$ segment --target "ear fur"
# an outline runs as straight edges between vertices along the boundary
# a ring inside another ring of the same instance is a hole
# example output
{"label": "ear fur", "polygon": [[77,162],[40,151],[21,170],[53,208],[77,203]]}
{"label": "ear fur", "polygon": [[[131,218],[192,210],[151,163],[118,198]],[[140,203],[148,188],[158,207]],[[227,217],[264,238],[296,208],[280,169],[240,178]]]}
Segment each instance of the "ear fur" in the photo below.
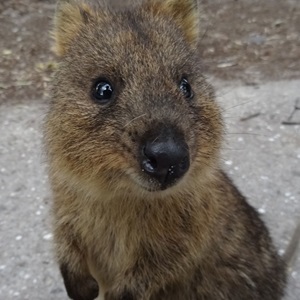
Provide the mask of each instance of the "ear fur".
{"label": "ear fur", "polygon": [[199,9],[197,0],[150,0],[148,4],[149,4],[152,9],[157,13],[168,14],[172,16],[178,25],[183,31],[187,39],[191,44],[196,45],[198,39],[199,33]]}
{"label": "ear fur", "polygon": [[89,18],[94,14],[91,9],[87,4],[76,1],[63,1],[58,4],[55,18],[54,29],[52,33],[54,40],[54,45],[53,49],[55,53],[59,56],[63,56],[68,49],[71,43],[80,30],[83,25],[88,22]]}

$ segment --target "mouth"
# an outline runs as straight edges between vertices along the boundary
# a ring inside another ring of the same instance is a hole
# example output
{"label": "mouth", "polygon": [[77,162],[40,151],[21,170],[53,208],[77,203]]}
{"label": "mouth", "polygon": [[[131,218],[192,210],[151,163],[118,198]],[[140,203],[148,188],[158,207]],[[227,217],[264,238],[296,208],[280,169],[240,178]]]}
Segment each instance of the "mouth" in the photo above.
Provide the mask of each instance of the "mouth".
{"label": "mouth", "polygon": [[161,192],[162,192],[173,189],[175,187],[182,181],[177,179],[171,182],[166,182],[162,183],[155,179],[145,174],[135,175],[131,174],[130,176],[131,180],[143,190],[150,193]]}

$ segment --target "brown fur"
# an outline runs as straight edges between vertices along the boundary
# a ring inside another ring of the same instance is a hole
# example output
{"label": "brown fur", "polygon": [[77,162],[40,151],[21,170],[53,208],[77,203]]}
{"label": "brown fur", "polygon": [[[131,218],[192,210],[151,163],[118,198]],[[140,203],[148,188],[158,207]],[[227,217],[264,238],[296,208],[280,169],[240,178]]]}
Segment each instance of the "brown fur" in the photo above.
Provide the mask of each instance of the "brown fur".
{"label": "brown fur", "polygon": [[[45,125],[45,140],[49,161],[49,172],[53,193],[54,231],[57,257],[69,296],[75,300],[93,300],[99,291],[107,300],[127,299],[146,300],[212,300],[218,299],[231,300],[252,299],[275,300],[281,298],[285,281],[284,265],[274,249],[267,230],[257,213],[247,202],[220,168],[219,155],[223,134],[223,123],[213,90],[202,74],[200,61],[194,50],[198,28],[196,1],[170,0],[162,2],[151,0],[127,10],[116,11],[100,3],[88,4],[83,1],[62,3],[58,9],[54,36],[60,63],[54,81],[53,98]],[[190,152],[190,168],[183,178],[172,187],[161,191],[158,183],[142,172],[139,163],[139,145],[144,134],[151,129],[159,129],[175,126],[183,135]],[[94,79],[107,77],[115,88],[112,104],[102,106],[92,100],[91,93]],[[192,100],[184,99],[178,87],[181,76],[187,76],[195,94]]]}

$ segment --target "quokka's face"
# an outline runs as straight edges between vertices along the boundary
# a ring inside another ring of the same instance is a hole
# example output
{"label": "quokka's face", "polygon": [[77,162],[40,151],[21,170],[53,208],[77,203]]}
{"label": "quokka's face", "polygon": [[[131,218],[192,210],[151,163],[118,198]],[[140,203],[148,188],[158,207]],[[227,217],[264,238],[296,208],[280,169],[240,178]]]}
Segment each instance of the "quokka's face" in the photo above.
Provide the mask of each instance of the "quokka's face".
{"label": "quokka's face", "polygon": [[[135,187],[151,192],[164,190],[178,185],[189,177],[213,164],[220,146],[222,127],[218,108],[214,101],[214,93],[201,74],[199,58],[196,54],[193,44],[171,15],[158,13],[153,9],[143,7],[128,11],[110,12],[102,8],[95,12],[85,7],[75,10],[80,16],[80,20],[75,21],[69,16],[69,26],[74,22],[71,33],[72,39],[68,45],[61,49],[61,59],[58,71],[54,79],[53,100],[47,123],[46,138],[52,163],[72,174],[83,179],[104,184],[110,189],[131,189]],[[64,13],[71,14],[73,9],[69,7]],[[67,26],[61,30],[68,31]]]}

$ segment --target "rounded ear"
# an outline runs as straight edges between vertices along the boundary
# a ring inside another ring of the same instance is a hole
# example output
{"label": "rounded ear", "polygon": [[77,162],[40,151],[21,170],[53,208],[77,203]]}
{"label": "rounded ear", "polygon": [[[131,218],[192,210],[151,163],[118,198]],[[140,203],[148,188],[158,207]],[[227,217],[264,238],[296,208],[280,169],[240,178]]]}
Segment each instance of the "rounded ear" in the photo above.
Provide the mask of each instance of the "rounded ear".
{"label": "rounded ear", "polygon": [[91,18],[93,14],[92,10],[87,4],[78,1],[66,0],[61,0],[57,6],[56,14],[54,24],[54,29],[52,33],[54,40],[54,52],[59,56],[63,56],[67,51],[72,42],[80,30]]}
{"label": "rounded ear", "polygon": [[178,25],[183,31],[187,39],[192,45],[196,45],[198,40],[199,34],[199,18],[200,20],[198,0],[149,0],[148,4],[152,10],[156,13],[168,14],[172,16]]}

